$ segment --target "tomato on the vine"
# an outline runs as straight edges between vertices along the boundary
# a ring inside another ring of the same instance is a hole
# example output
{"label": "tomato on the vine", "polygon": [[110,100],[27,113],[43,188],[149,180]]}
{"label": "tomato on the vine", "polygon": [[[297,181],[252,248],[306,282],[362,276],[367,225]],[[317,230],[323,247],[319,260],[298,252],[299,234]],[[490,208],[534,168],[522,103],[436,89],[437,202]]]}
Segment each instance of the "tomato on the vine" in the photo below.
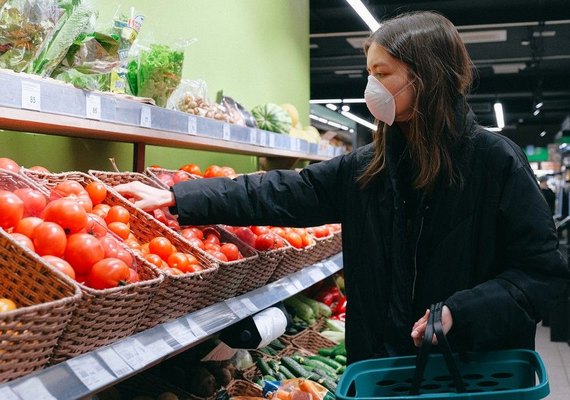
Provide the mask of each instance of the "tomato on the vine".
{"label": "tomato on the vine", "polygon": [[106,258],[99,261],[93,265],[87,277],[87,285],[95,289],[104,289],[117,287],[128,283],[131,275],[129,267],[122,260],[114,258]]}
{"label": "tomato on the vine", "polygon": [[15,226],[20,220],[24,214],[24,202],[15,194],[9,191],[4,190],[0,190],[0,227],[5,229],[9,229]]}

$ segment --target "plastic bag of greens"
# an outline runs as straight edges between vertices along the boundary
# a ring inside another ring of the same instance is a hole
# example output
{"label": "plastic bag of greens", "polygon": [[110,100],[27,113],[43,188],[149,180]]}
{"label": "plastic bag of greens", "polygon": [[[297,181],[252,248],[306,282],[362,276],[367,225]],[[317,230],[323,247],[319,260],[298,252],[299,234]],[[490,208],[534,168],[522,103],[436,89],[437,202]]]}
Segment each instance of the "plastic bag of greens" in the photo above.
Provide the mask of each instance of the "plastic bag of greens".
{"label": "plastic bag of greens", "polygon": [[131,61],[128,66],[129,84],[133,90],[134,80],[132,76],[136,70],[136,96],[152,98],[158,106],[165,107],[168,99],[180,83],[182,77],[182,73],[184,58],[184,50],[195,41],[193,40],[178,43],[175,47],[162,44],[153,44],[145,48],[141,47],[138,57],[138,59]]}
{"label": "plastic bag of greens", "polygon": [[95,74],[91,74],[83,73],[75,69],[68,69],[66,70],[58,70],[51,76],[55,79],[71,84],[76,87],[81,89],[88,90],[108,91],[111,83],[109,73]]}
{"label": "plastic bag of greens", "polygon": [[85,74],[99,74],[108,73],[120,64],[119,53],[119,49],[120,41],[118,35],[108,35],[98,32],[90,34],[81,34],[74,42],[68,51],[57,70],[74,69]]}
{"label": "plastic bag of greens", "polygon": [[5,68],[20,72],[27,68],[33,60],[45,47],[54,33],[60,21],[65,15],[64,10],[58,6],[58,0],[6,0],[0,11],[0,68]]}
{"label": "plastic bag of greens", "polygon": [[63,22],[51,38],[49,42],[33,62],[29,71],[42,76],[50,76],[68,52],[68,50],[79,36],[83,33],[93,32],[95,25],[97,14],[95,7],[91,0],[62,0],[65,4],[66,15]]}

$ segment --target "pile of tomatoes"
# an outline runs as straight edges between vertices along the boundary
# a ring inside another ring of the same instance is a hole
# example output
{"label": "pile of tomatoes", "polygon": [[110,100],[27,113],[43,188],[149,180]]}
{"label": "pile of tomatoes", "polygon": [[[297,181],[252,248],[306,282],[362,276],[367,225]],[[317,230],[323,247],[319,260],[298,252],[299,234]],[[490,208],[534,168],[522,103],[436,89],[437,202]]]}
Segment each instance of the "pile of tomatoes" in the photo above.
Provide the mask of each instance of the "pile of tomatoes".
{"label": "pile of tomatoes", "polygon": [[190,242],[193,246],[201,249],[220,261],[224,262],[228,262],[240,260],[244,258],[237,245],[227,242],[222,242],[220,233],[215,228],[211,227],[199,228],[192,225],[181,230],[180,234]]}
{"label": "pile of tomatoes", "polygon": [[247,244],[259,251],[266,251],[281,248],[286,246],[286,242],[295,248],[300,249],[308,247],[313,243],[313,239],[307,229],[303,228],[274,227],[266,226],[252,226],[236,227],[226,226],[226,228],[237,236]]}

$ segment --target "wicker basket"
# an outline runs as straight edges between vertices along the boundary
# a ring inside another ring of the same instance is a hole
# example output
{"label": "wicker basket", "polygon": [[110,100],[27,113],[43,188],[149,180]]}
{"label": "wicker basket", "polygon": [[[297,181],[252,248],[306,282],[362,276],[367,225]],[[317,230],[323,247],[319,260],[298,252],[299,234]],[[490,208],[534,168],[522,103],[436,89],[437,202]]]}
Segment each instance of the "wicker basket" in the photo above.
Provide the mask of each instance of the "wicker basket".
{"label": "wicker basket", "polygon": [[342,251],[342,236],[341,231],[336,231],[338,232],[333,232],[333,237],[332,241],[330,245],[330,254],[327,255],[327,258],[337,254]]}
{"label": "wicker basket", "polygon": [[0,314],[0,383],[26,375],[45,366],[49,361],[59,338],[70,321],[81,296],[80,288],[68,277],[50,267],[37,255],[14,242],[6,232],[0,229],[0,296],[12,299],[20,308]]}
{"label": "wicker basket", "polygon": [[311,265],[321,261],[329,257],[333,254],[332,251],[334,244],[334,234],[331,234],[325,237],[317,238],[313,236],[314,241],[315,245],[310,255],[308,256],[307,265]]}
{"label": "wicker basket", "polygon": [[293,346],[307,351],[313,354],[317,354],[319,349],[332,347],[338,344],[326,338],[316,331],[312,329],[306,329],[301,333],[296,336],[292,341]]}
{"label": "wicker basket", "polygon": [[202,177],[197,175],[191,174],[185,171],[181,170],[175,170],[156,167],[147,167],[143,172],[157,183],[163,188],[168,188],[168,186],[163,183],[160,178],[161,175],[165,175],[174,176],[174,174],[182,172],[186,176],[190,179],[202,179]]}
{"label": "wicker basket", "polygon": [[[288,346],[276,356],[263,355],[263,359],[267,361],[270,360],[280,360],[282,357],[294,355],[300,355],[305,357],[310,356],[315,354],[311,353],[303,349],[291,345]],[[242,372],[243,379],[244,379],[258,386],[256,383],[263,375],[260,369],[255,364],[250,367],[246,369]],[[279,339],[282,340],[282,338]]]}
{"label": "wicker basket", "polygon": [[[210,227],[219,233],[222,241],[236,244],[244,258],[240,260],[229,262],[223,262],[216,260],[219,266],[215,281],[211,281],[212,284],[207,287],[203,292],[206,302],[212,304],[241,294],[247,291],[242,288],[242,281],[248,281],[247,277],[253,275],[253,271],[259,270],[260,261],[265,263],[265,259],[261,260],[256,251],[234,235],[227,231],[220,225]],[[137,180],[154,187],[164,189],[165,186],[147,175],[137,173],[127,172],[122,173],[98,171],[90,171],[90,174],[98,178],[108,185],[112,186]],[[196,250],[206,257],[205,253],[198,249]]]}
{"label": "wicker basket", "polygon": [[262,397],[263,397],[263,392],[262,388],[258,385],[245,380],[237,379],[233,379],[227,387],[226,390],[230,397],[237,396]]}
{"label": "wicker basket", "polygon": [[284,256],[276,268],[269,280],[270,283],[298,271],[307,265],[311,265],[311,256],[316,243],[313,243],[304,248],[298,249],[291,246],[286,247]]}

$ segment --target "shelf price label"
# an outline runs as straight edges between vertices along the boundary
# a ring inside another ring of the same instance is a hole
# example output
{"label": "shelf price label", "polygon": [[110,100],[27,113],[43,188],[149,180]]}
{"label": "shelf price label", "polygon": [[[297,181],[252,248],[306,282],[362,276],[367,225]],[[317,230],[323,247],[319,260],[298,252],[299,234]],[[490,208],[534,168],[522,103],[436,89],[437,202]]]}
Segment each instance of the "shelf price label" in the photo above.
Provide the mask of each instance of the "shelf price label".
{"label": "shelf price label", "polygon": [[319,268],[312,267],[308,272],[309,276],[313,279],[314,282],[318,282],[325,278],[326,276],[324,272]]}
{"label": "shelf price label", "polygon": [[188,119],[188,134],[195,135],[197,134],[197,118],[194,116],[189,116]]}
{"label": "shelf price label", "polygon": [[99,120],[101,119],[101,97],[97,95],[87,93],[86,98],[86,118],[90,119]]}
{"label": "shelf price label", "polygon": [[297,289],[297,292],[301,291],[305,289],[305,287],[297,277],[292,276],[289,278],[292,286]]}
{"label": "shelf price label", "polygon": [[250,299],[246,298],[238,300],[238,299],[233,298],[225,301],[228,306],[232,311],[238,318],[242,319],[258,311],[258,308],[253,303]]}
{"label": "shelf price label", "polygon": [[196,335],[192,331],[192,330],[186,327],[179,321],[173,321],[162,325],[165,329],[172,338],[182,346],[188,345],[196,340]]}
{"label": "shelf price label", "polygon": [[0,398],[4,400],[19,400],[18,396],[8,387],[3,387],[5,388],[0,388]]}
{"label": "shelf price label", "polygon": [[270,147],[274,148],[275,146],[275,135],[271,133],[268,134],[269,142],[269,147]]}
{"label": "shelf price label", "polygon": [[169,354],[173,351],[173,348],[167,344],[165,340],[160,339],[147,345],[145,349],[150,356],[155,359],[160,358]]}
{"label": "shelf price label", "polygon": [[249,138],[250,144],[255,145],[257,145],[257,133],[255,129],[250,129],[249,132]]}
{"label": "shelf price label", "polygon": [[264,147],[267,147],[268,145],[268,136],[266,132],[260,130],[258,133],[259,140],[259,144]]}
{"label": "shelf price label", "polygon": [[222,133],[222,138],[227,141],[231,140],[231,134],[230,129],[231,129],[229,124],[225,123],[223,124]]}
{"label": "shelf price label", "polygon": [[87,388],[93,391],[115,380],[115,377],[109,372],[91,355],[87,355],[81,357],[68,360],[67,364],[71,367],[72,371]]}
{"label": "shelf price label", "polygon": [[111,370],[115,375],[115,376],[119,378],[128,374],[134,370],[111,348],[105,348],[97,351],[97,353]]}
{"label": "shelf price label", "polygon": [[324,266],[332,273],[334,273],[338,271],[339,269],[338,265],[334,262],[330,260],[324,262]]}
{"label": "shelf price label", "polygon": [[296,287],[290,279],[289,279],[285,282],[284,287],[284,288],[289,295],[294,295],[298,293],[298,291]]}
{"label": "shelf price label", "polygon": [[22,81],[21,84],[22,108],[32,110],[41,111],[41,87],[39,83],[35,82],[26,81]]}
{"label": "shelf price label", "polygon": [[151,108],[143,105],[141,108],[141,113],[140,124],[142,127],[151,128],[152,124],[151,112]]}
{"label": "shelf price label", "polygon": [[186,316],[188,317],[186,319],[189,325],[190,329],[196,337],[196,338],[200,338],[204,337],[208,335],[206,331],[190,316]]}
{"label": "shelf price label", "polygon": [[139,341],[135,339],[131,339],[123,342],[118,343],[113,346],[121,358],[131,367],[135,370],[139,369],[145,366],[149,361],[149,355],[143,345]]}
{"label": "shelf price label", "polygon": [[53,396],[51,395],[39,378],[35,377],[30,379],[26,379],[23,383],[12,387],[14,392],[23,400],[58,400]]}

